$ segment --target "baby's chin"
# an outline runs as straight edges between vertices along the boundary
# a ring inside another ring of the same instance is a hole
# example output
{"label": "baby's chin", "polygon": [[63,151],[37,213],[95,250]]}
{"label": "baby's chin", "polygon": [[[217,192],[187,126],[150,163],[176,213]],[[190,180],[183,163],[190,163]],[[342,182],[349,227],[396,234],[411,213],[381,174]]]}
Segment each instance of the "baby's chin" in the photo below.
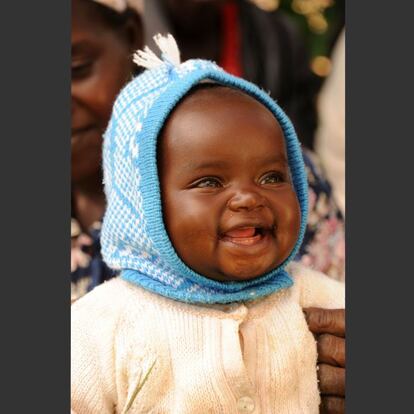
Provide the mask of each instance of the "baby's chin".
{"label": "baby's chin", "polygon": [[265,263],[254,263],[253,264],[251,260],[250,263],[239,264],[235,263],[228,268],[219,269],[221,270],[208,278],[226,282],[244,282],[256,279],[261,277],[275,269],[278,265],[278,263],[267,264]]}

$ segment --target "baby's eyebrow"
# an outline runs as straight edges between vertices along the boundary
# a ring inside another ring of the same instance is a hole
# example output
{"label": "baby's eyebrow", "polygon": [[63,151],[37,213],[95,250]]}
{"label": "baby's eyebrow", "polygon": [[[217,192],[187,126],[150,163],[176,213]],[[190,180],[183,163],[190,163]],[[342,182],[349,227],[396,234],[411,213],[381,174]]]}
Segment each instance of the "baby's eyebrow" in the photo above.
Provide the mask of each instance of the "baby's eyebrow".
{"label": "baby's eyebrow", "polygon": [[188,170],[202,170],[212,168],[223,168],[228,167],[229,163],[225,161],[213,160],[212,161],[208,161],[199,163],[193,161],[187,163],[183,165],[184,168]]}
{"label": "baby's eyebrow", "polygon": [[[183,165],[183,168],[187,170],[196,171],[211,169],[223,169],[227,167],[231,164],[231,161],[217,160],[212,160],[199,163],[195,161],[191,161]],[[288,162],[285,156],[275,156],[272,154],[268,157],[252,157],[250,162],[254,163],[258,162],[259,163],[266,166],[274,164],[281,164],[284,166],[288,166]]]}
{"label": "baby's eyebrow", "polygon": [[271,154],[267,157],[252,157],[251,160],[253,162],[257,162],[264,165],[281,164],[285,165],[283,166],[288,166],[288,162],[287,158],[283,155],[279,155],[275,156],[274,154]]}

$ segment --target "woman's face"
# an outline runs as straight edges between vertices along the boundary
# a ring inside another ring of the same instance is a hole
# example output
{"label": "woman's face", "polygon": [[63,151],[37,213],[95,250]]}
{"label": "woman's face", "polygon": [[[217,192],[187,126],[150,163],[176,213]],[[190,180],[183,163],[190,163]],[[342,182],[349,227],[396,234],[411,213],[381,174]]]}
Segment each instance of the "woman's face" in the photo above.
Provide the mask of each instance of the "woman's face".
{"label": "woman's face", "polygon": [[95,175],[101,169],[101,154],[102,136],[110,117],[113,103],[121,88],[130,78],[133,71],[132,54],[135,49],[141,46],[141,28],[138,21],[129,22],[123,27],[116,29],[111,27],[101,16],[96,4],[90,0],[72,0],[72,34],[71,38],[72,60],[71,70],[72,74],[71,91],[72,113],[71,136],[71,156],[72,178],[73,183]]}

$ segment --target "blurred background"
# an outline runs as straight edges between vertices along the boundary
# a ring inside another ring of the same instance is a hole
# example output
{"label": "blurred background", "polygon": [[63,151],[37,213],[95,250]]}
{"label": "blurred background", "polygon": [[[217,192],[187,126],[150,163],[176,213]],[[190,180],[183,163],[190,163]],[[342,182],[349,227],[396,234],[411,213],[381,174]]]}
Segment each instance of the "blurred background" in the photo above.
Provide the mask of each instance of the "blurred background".
{"label": "blurred background", "polygon": [[[331,72],[331,56],[333,48],[341,32],[345,25],[345,4],[344,0],[284,0],[271,2],[289,15],[298,26],[305,40],[309,53],[310,60],[309,63],[314,74],[322,78],[326,77]],[[258,5],[268,2],[265,0],[255,0]]]}

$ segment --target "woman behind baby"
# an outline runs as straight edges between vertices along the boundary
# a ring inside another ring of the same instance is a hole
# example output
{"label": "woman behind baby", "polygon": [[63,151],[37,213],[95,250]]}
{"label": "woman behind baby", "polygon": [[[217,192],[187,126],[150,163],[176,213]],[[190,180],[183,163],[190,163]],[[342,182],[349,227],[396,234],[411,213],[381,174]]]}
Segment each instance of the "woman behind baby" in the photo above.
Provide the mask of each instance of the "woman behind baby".
{"label": "woman behind baby", "polygon": [[71,232],[72,239],[71,262],[71,296],[73,301],[106,280],[115,275],[103,262],[100,253],[100,225],[105,208],[105,201],[102,182],[102,137],[111,115],[113,104],[122,87],[137,73],[137,68],[132,61],[133,51],[143,46],[142,19],[142,0],[72,0],[71,55],[72,59],[71,106],[72,129],[71,140]]}
{"label": "woman behind baby", "polygon": [[180,64],[178,50],[172,38],[157,37],[157,42],[163,52],[163,61],[148,50],[137,54],[136,61],[149,69],[125,87],[116,102],[104,141],[104,175],[107,204],[102,233],[103,256],[109,266],[120,271],[120,276],[96,288],[72,305],[72,408],[78,413],[117,413],[136,412],[173,413],[317,413],[320,400],[316,371],[316,345],[302,312],[303,307],[344,308],[344,285],[302,266],[290,263],[302,242],[307,220],[307,181],[299,144],[290,121],[272,99],[253,84],[227,74],[212,62],[194,59]]}

